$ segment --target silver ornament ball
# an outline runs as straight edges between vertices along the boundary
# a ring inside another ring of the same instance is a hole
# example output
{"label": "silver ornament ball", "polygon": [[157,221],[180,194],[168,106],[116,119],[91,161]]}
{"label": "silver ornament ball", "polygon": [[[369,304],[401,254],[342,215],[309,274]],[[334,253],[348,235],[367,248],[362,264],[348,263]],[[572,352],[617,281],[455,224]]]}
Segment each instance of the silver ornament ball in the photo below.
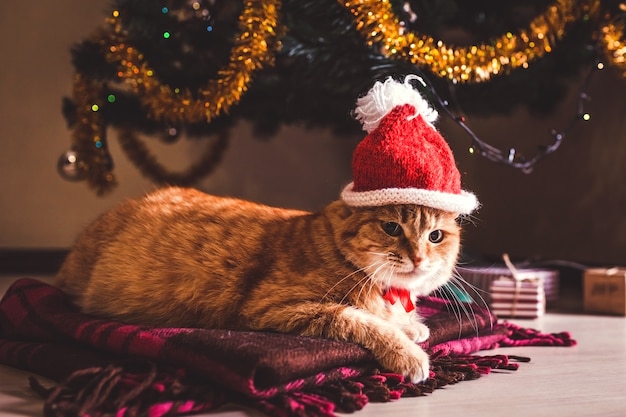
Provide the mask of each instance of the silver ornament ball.
{"label": "silver ornament ball", "polygon": [[60,175],[65,179],[71,181],[79,181],[85,179],[85,173],[83,169],[83,165],[80,160],[77,153],[73,150],[69,150],[61,155],[58,161],[57,168]]}

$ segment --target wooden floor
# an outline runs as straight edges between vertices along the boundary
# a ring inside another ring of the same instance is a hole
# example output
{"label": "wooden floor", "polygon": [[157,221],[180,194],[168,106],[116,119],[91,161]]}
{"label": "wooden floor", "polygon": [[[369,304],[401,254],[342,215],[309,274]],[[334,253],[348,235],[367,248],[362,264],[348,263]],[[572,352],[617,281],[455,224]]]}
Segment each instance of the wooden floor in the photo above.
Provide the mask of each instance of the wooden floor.
{"label": "wooden floor", "polygon": [[[526,416],[626,416],[626,318],[620,317],[557,313],[551,312],[536,320],[511,320],[518,324],[548,332],[570,331],[579,344],[574,347],[535,347],[507,348],[490,351],[485,354],[499,353],[532,357],[531,363],[521,363],[519,370],[512,372],[493,373],[477,380],[464,382],[438,390],[425,397],[401,399],[390,403],[368,405],[353,417],[418,416],[422,417],[475,416],[504,416],[509,417]],[[42,416],[41,402],[27,387],[27,373],[0,365],[0,417]],[[206,416],[223,417],[262,416],[256,412],[230,407],[216,413],[202,414]],[[0,276],[0,293],[2,293],[14,278]]]}

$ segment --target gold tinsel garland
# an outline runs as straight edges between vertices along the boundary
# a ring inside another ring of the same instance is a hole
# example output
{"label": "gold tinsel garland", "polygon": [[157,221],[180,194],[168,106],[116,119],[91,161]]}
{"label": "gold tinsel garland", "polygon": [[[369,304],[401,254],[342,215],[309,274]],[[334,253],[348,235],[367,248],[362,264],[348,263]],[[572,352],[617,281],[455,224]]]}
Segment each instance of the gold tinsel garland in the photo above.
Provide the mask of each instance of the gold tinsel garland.
{"label": "gold tinsel garland", "polygon": [[189,123],[208,122],[223,112],[227,112],[230,106],[238,102],[243,94],[248,88],[253,73],[264,66],[273,64],[275,50],[280,47],[277,30],[280,5],[279,0],[246,0],[238,22],[239,33],[234,42],[228,64],[218,71],[218,78],[210,80],[207,85],[195,93],[185,89],[179,89],[162,83],[155,72],[145,60],[143,54],[127,42],[118,11],[108,20],[113,29],[111,35],[111,45],[106,57],[109,62],[118,64],[118,77],[130,87],[155,120],[161,120],[175,125]]}
{"label": "gold tinsel garland", "polygon": [[73,98],[76,108],[76,125],[73,130],[72,139],[73,144],[72,149],[77,153],[77,160],[75,161],[80,178],[86,180],[89,186],[95,189],[99,195],[111,190],[117,183],[112,171],[112,161],[106,146],[106,128],[99,113],[104,102],[104,87],[102,83],[96,80],[91,80],[77,73],[74,78],[73,89]]}
{"label": "gold tinsel garland", "polygon": [[[530,62],[551,52],[556,42],[563,37],[567,25],[579,19],[596,19],[601,0],[557,0],[525,28],[516,34],[509,32],[486,43],[454,48],[429,36],[408,31],[394,13],[389,0],[337,0],[354,15],[356,27],[364,36],[369,47],[378,46],[383,56],[406,60],[415,65],[425,67],[441,77],[462,83],[487,81],[492,75],[507,73],[514,68],[527,68]],[[235,39],[228,64],[219,70],[217,79],[211,80],[202,88],[195,92],[179,89],[162,83],[141,52],[128,42],[117,11],[108,20],[110,30],[100,31],[98,41],[105,52],[106,60],[118,66],[117,76],[134,94],[147,111],[149,118],[174,126],[196,123],[209,122],[238,102],[248,88],[253,72],[274,62],[274,51],[280,47],[278,28],[279,0],[245,0],[242,13],[239,17],[239,34]],[[76,106],[77,125],[73,133],[73,148],[78,155],[78,167],[90,185],[101,194],[111,189],[117,183],[112,173],[112,160],[106,148],[105,134],[106,130],[99,113],[104,101],[105,86],[96,81],[85,79],[80,73],[75,76],[73,96]],[[124,129],[120,135],[122,148],[145,175],[159,182],[173,181],[187,183],[212,170],[226,145],[226,139],[221,137],[207,149],[201,161],[182,174],[170,173],[154,158],[132,129]],[[599,31],[598,37],[607,59],[622,70],[626,78],[626,46],[623,37],[625,26],[623,21],[612,21],[610,14],[598,18]]]}
{"label": "gold tinsel garland", "polygon": [[[106,59],[118,66],[118,78],[128,86],[148,112],[148,117],[175,126],[203,122],[207,123],[237,103],[248,88],[253,72],[274,63],[274,53],[280,46],[278,27],[278,18],[281,0],[245,0],[238,22],[240,33],[235,39],[228,64],[218,71],[218,78],[209,81],[206,86],[195,93],[185,89],[181,90],[162,83],[141,52],[128,43],[117,10],[107,20],[111,30],[99,31],[97,41],[106,51]],[[116,185],[112,161],[107,149],[105,137],[106,131],[100,112],[104,103],[105,87],[102,82],[86,79],[82,74],[76,74],[73,87],[73,100],[76,106],[76,126],[72,134],[73,149],[77,155],[77,171],[100,196],[109,191]],[[194,166],[182,173],[170,173],[152,156],[147,148],[129,128],[122,130],[119,138],[123,149],[142,173],[158,182],[175,182],[188,184],[211,171],[216,166],[225,147],[227,138],[221,135],[216,143],[208,148],[201,160]]]}
{"label": "gold tinsel garland", "polygon": [[389,0],[337,0],[354,15],[356,27],[364,36],[369,46],[380,45],[380,52],[387,57],[401,58],[419,66],[429,68],[433,73],[456,82],[479,82],[487,80],[493,75],[504,73],[518,67],[526,68],[532,60],[539,58],[552,51],[554,43],[564,36],[566,25],[584,16],[596,13],[601,0],[582,1],[566,0],[557,0],[542,14],[533,19],[528,28],[521,30],[517,35],[509,32],[486,43],[454,48],[432,37],[407,31],[393,11]]}

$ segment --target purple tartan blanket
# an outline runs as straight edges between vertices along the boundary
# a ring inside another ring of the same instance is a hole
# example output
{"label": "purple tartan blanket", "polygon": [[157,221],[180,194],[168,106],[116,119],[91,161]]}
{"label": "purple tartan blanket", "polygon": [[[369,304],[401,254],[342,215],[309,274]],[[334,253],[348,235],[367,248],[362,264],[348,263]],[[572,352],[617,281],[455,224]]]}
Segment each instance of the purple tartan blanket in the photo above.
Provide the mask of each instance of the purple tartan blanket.
{"label": "purple tartan blanket", "polygon": [[468,303],[471,319],[458,317],[458,311],[445,300],[427,297],[419,301],[418,308],[431,330],[431,338],[422,345],[431,355],[431,378],[420,384],[410,384],[398,375],[383,372],[368,351],[354,344],[324,339],[262,332],[237,332],[228,330],[159,328],[131,325],[81,314],[61,290],[40,281],[26,278],[14,282],[0,302],[0,363],[22,369],[58,381],[57,387],[45,388],[34,378],[30,379],[32,388],[45,398],[44,412],[45,416],[98,416],[111,412],[120,417],[142,415],[153,417],[184,414],[215,409],[228,401],[259,409],[270,416],[333,416],[336,411],[348,412],[358,410],[370,401],[387,401],[401,397],[423,395],[445,385],[479,377],[493,369],[516,370],[518,365],[512,362],[527,359],[502,355],[488,356],[471,355],[477,351],[503,346],[533,345],[572,346],[575,342],[568,333],[546,334],[497,320],[486,310]]}

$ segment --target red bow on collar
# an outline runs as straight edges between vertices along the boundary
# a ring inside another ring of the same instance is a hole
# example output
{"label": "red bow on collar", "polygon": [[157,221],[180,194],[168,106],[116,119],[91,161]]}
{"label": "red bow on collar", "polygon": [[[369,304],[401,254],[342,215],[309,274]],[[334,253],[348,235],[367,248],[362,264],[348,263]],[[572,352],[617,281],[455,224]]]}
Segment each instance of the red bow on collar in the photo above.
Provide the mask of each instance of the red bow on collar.
{"label": "red bow on collar", "polygon": [[391,287],[384,290],[383,294],[383,298],[389,302],[393,305],[399,299],[404,308],[407,313],[412,311],[416,308],[412,300],[410,292],[406,289],[393,287]]}

